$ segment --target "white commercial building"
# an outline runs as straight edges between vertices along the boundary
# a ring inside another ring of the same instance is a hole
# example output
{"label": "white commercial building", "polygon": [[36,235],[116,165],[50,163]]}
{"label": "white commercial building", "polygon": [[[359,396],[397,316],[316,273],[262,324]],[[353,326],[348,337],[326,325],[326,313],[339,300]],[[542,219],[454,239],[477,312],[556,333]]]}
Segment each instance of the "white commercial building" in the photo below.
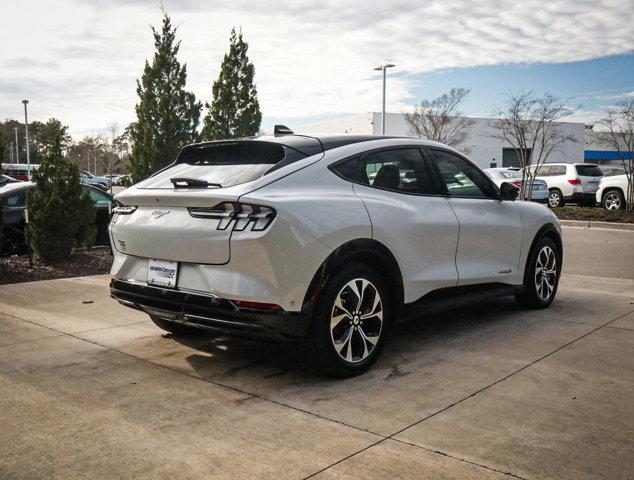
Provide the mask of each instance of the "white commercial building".
{"label": "white commercial building", "polygon": [[[494,137],[494,119],[469,117],[474,121],[465,140],[457,149],[462,151],[479,166],[483,168],[511,166],[519,166],[516,153],[512,146]],[[294,130],[298,133],[318,133],[381,134],[381,112],[356,115],[304,125]],[[562,162],[567,163],[584,162],[584,151],[586,147],[585,130],[584,123],[558,122],[558,127],[566,134],[571,136],[575,141],[566,142],[559,151],[554,152],[548,157],[548,162]],[[386,113],[386,135],[401,136],[414,136],[402,113]]]}
{"label": "white commercial building", "polygon": [[[469,128],[465,141],[455,148],[462,151],[481,168],[519,166],[516,152],[511,145],[495,137],[494,119],[468,117],[473,121],[473,125]],[[558,162],[571,163],[584,161],[585,135],[585,125],[581,123],[558,122],[557,125],[563,133],[572,137],[575,141],[565,142],[559,151],[554,151],[548,158],[547,162]],[[386,135],[407,136],[413,136],[408,123],[407,123],[403,114],[386,113]],[[373,134],[381,134],[381,113],[374,112],[373,117]]]}

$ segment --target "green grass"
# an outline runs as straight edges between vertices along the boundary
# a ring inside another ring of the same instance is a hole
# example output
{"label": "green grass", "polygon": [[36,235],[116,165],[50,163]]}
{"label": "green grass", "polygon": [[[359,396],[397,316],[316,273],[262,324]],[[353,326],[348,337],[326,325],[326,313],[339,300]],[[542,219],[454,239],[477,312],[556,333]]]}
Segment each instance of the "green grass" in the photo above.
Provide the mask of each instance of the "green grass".
{"label": "green grass", "polygon": [[565,207],[563,208],[556,208],[552,210],[560,220],[602,221],[606,222],[625,223],[634,223],[634,211],[627,211],[621,210],[611,211],[598,207],[593,208],[571,207]]}

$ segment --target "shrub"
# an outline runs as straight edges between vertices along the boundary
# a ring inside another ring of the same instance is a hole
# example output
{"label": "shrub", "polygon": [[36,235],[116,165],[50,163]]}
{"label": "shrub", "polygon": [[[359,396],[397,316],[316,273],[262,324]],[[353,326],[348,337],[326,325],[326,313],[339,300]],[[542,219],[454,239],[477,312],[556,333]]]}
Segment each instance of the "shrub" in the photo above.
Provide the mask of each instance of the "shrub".
{"label": "shrub", "polygon": [[34,171],[33,178],[37,185],[35,191],[29,195],[27,203],[29,220],[28,229],[29,242],[36,253],[45,260],[54,261],[68,257],[74,247],[89,246],[93,244],[96,234],[95,220],[96,212],[93,202],[81,186],[78,167],[63,156],[61,149],[59,138],[56,138],[50,152],[44,159],[39,169]]}

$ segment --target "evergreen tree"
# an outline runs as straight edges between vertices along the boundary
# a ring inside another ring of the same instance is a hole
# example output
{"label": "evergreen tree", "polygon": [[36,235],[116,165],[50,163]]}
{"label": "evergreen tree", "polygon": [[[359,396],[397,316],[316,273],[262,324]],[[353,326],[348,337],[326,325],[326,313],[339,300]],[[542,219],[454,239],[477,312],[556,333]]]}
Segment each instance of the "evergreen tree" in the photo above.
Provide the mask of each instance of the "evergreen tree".
{"label": "evergreen tree", "polygon": [[197,128],[199,124],[202,105],[196,101],[194,94],[185,90],[187,74],[185,64],[181,65],[177,58],[181,42],[175,40],[176,28],[172,27],[170,18],[165,14],[160,32],[152,28],[155,44],[155,54],[151,65],[146,61],[141,81],[137,81],[137,92],[140,99],[135,108],[138,120],[131,125],[130,134],[132,148],[129,163],[129,170],[135,183],[143,179],[174,161],[182,146],[197,140]]}
{"label": "evergreen tree", "polygon": [[50,150],[38,169],[33,172],[33,179],[37,184],[34,193],[30,193],[27,200],[29,220],[28,233],[30,243],[39,256],[46,260],[58,260],[69,256],[73,247],[93,245],[96,232],[95,221],[96,212],[93,201],[83,189],[80,182],[79,171],[76,165],[64,158],[61,148],[60,138],[56,137]]}
{"label": "evergreen tree", "polygon": [[229,51],[224,57],[218,79],[214,83],[212,88],[213,100],[211,105],[205,104],[210,110],[205,118],[201,136],[203,140],[208,140],[245,137],[257,135],[261,122],[261,115],[254,78],[255,70],[247,55],[248,45],[242,38],[242,32],[236,34],[235,28],[231,31]]}

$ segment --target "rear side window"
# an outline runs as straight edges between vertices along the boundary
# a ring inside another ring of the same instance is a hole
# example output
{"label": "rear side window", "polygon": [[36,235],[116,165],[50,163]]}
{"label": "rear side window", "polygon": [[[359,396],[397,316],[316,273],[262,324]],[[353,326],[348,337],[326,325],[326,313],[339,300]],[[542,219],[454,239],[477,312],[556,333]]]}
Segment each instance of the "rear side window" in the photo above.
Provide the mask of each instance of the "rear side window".
{"label": "rear side window", "polygon": [[567,171],[567,167],[564,165],[556,165],[551,167],[552,171],[551,176],[555,176],[566,175]]}
{"label": "rear side window", "polygon": [[578,175],[583,176],[598,177],[603,176],[603,174],[599,167],[595,165],[577,165],[576,170]]}
{"label": "rear side window", "polygon": [[403,148],[378,151],[351,158],[334,166],[332,170],[340,176],[348,180],[375,188],[406,193],[423,194],[433,194],[438,193],[426,164],[419,149],[415,148]]}

